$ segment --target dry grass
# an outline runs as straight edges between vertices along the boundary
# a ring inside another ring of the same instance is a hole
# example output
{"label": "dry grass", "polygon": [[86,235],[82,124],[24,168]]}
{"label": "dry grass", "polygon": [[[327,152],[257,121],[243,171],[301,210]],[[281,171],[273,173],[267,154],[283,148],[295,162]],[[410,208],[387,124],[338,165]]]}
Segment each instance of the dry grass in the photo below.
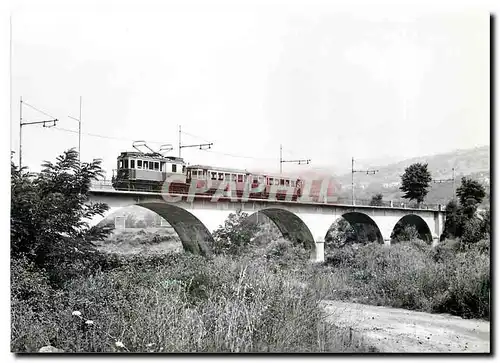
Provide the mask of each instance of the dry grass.
{"label": "dry grass", "polygon": [[[12,308],[12,350],[18,352],[32,352],[49,343],[68,352],[108,352],[119,351],[142,352],[335,352],[372,351],[346,329],[327,324],[318,294],[309,287],[312,269],[307,262],[298,262],[299,254],[285,251],[283,259],[271,254],[269,258],[252,256],[203,258],[186,254],[172,254],[159,257],[136,257],[117,269],[74,280],[67,284],[63,292],[49,292],[43,282],[37,283],[50,297],[50,303],[25,301],[14,297]],[[72,311],[81,311],[81,317],[72,315]],[[92,320],[92,325],[85,324],[85,320]],[[123,348],[116,346],[116,342],[123,343]]]}
{"label": "dry grass", "polygon": [[419,240],[394,245],[389,248],[374,243],[363,246],[349,246],[329,252],[329,263],[318,269],[315,283],[316,289],[330,298],[370,304],[396,307],[431,312],[445,312],[468,318],[480,318],[489,319],[490,299],[490,256],[487,249],[483,245],[489,244],[484,241],[465,251],[459,251],[457,242],[447,241],[435,249]]}

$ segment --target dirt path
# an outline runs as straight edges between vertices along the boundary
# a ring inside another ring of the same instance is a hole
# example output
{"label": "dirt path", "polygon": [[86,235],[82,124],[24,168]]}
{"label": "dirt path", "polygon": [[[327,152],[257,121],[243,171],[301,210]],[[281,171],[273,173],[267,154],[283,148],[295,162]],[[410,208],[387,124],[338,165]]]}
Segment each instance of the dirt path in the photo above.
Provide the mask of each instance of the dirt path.
{"label": "dirt path", "polygon": [[328,319],[337,326],[344,326],[351,327],[353,331],[361,335],[365,342],[375,347],[381,352],[400,352],[409,353],[418,352],[437,353],[441,352],[445,353],[450,352],[458,353],[473,352],[490,353],[490,322],[481,320],[469,320],[445,314],[432,314],[401,309],[342,302],[336,301],[324,301],[324,307],[329,315]]}

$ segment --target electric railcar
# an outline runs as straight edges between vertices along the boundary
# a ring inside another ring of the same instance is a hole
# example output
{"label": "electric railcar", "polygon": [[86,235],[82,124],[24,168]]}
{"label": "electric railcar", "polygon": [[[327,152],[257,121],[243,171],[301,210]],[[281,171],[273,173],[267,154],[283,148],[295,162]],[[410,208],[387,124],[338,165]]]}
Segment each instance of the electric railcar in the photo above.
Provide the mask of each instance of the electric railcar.
{"label": "electric railcar", "polygon": [[[305,179],[262,173],[253,173],[246,170],[219,167],[204,165],[195,165],[187,166],[184,160],[180,157],[166,156],[156,152],[146,153],[140,152],[122,152],[117,159],[117,169],[113,171],[112,186],[118,190],[132,190],[156,192],[161,192],[167,178],[174,181],[169,185],[169,193],[188,194],[191,184],[196,185],[197,195],[214,195],[219,189],[220,183],[230,183],[236,187],[236,197],[242,197],[246,191],[249,198],[267,199],[273,191],[278,200],[297,200],[304,193]],[[320,189],[324,180],[309,180],[310,185],[306,192],[310,195],[312,201],[323,202],[335,201],[335,190],[336,186],[330,179],[325,199],[319,200]],[[263,185],[258,192],[250,192],[258,189],[258,185]],[[219,197],[230,197],[226,193]],[[223,191],[228,192],[229,186]]]}

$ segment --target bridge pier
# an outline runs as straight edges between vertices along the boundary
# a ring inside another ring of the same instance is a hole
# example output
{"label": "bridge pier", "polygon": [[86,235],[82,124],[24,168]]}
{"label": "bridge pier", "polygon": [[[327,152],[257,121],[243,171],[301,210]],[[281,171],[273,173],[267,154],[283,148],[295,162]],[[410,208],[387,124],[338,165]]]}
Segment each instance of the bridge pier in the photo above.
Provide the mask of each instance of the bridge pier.
{"label": "bridge pier", "polygon": [[317,237],[315,243],[315,249],[312,254],[312,258],[314,262],[318,262],[320,263],[325,261],[325,257],[324,246],[325,242],[323,237]]}

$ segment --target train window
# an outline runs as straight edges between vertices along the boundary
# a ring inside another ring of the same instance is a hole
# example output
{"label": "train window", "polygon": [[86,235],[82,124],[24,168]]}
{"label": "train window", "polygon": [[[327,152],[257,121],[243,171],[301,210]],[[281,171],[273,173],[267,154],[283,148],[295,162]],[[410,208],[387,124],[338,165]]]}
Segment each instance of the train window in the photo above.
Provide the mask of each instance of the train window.
{"label": "train window", "polygon": [[292,180],[291,183],[291,187],[295,187],[295,181]]}
{"label": "train window", "polygon": [[176,164],[172,164],[172,171],[173,173],[177,172],[177,165]]}
{"label": "train window", "polygon": [[230,174],[229,173],[225,173],[224,180],[230,181]]}
{"label": "train window", "polygon": [[186,167],[184,164],[182,167],[182,173],[185,173]]}
{"label": "train window", "polygon": [[123,160],[120,160],[119,163],[119,169],[122,169],[123,167]]}
{"label": "train window", "polygon": [[140,169],[142,168],[142,160],[137,160],[137,168]]}
{"label": "train window", "polygon": [[273,185],[273,178],[269,178],[269,182],[268,183],[269,185]]}
{"label": "train window", "polygon": [[231,174],[231,181],[234,181],[235,183],[236,179],[236,174]]}
{"label": "train window", "polygon": [[130,167],[131,169],[135,169],[135,160],[131,159],[133,160],[130,160]]}
{"label": "train window", "polygon": [[290,186],[290,182],[291,181],[287,180],[286,179],[285,184],[287,187]]}
{"label": "train window", "polygon": [[274,182],[275,185],[279,185],[279,179],[275,179]]}
{"label": "train window", "polygon": [[257,177],[254,177],[253,180],[253,184],[257,184],[259,182]]}
{"label": "train window", "polygon": [[244,175],[244,182],[247,182],[248,178],[248,176],[246,175]]}
{"label": "train window", "polygon": [[211,172],[211,180],[216,180],[217,178],[217,173],[215,172]]}
{"label": "train window", "polygon": [[280,179],[280,185],[284,185],[284,179]]}
{"label": "train window", "polygon": [[239,183],[243,182],[243,175],[238,175],[238,181]]}
{"label": "train window", "polygon": [[124,162],[124,169],[128,169],[128,159],[125,159]]}
{"label": "train window", "polygon": [[148,169],[150,170],[154,170],[153,163],[154,162],[149,161],[148,164]]}
{"label": "train window", "polygon": [[191,171],[192,179],[197,179],[197,170],[193,170]]}
{"label": "train window", "polygon": [[224,180],[224,174],[222,173],[218,173],[218,180]]}
{"label": "train window", "polygon": [[160,162],[160,171],[165,172],[166,170],[166,163],[164,162]]}

